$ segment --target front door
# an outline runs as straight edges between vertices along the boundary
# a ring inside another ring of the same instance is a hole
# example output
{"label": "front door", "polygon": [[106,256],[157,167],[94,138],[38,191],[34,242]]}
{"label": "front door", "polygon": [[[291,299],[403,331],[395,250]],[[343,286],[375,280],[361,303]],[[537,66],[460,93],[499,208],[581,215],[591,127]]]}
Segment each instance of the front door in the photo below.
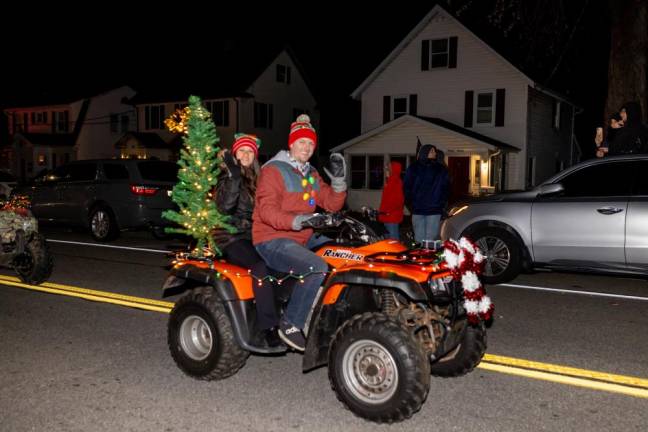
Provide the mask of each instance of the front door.
{"label": "front door", "polygon": [[450,188],[449,205],[469,195],[470,175],[470,157],[448,157],[448,167],[450,182]]}

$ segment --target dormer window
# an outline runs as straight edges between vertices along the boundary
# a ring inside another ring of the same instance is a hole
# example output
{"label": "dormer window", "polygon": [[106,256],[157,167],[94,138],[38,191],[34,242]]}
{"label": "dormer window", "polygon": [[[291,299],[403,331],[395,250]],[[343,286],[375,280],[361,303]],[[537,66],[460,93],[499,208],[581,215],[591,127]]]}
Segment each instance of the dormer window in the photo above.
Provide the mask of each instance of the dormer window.
{"label": "dormer window", "polygon": [[291,80],[291,67],[289,66],[284,65],[280,64],[276,64],[276,81],[281,83],[290,84]]}
{"label": "dormer window", "polygon": [[165,109],[165,105],[152,105],[145,107],[145,130],[156,129],[164,129]]}
{"label": "dormer window", "polygon": [[448,37],[450,38],[432,39],[423,40],[421,47],[421,70],[456,68],[457,62],[457,53],[458,37]]}

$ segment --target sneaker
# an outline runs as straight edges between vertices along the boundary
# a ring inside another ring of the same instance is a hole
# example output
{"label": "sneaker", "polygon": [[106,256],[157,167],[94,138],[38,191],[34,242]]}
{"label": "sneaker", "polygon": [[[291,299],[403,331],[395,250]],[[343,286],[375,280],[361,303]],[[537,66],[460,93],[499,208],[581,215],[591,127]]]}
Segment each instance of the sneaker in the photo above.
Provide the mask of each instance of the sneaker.
{"label": "sneaker", "polygon": [[265,341],[270,348],[274,348],[283,345],[283,343],[279,337],[278,332],[278,327],[273,327],[262,331],[263,336]]}
{"label": "sneaker", "polygon": [[301,330],[295,326],[282,319],[279,325],[279,329],[278,333],[280,338],[290,347],[296,350],[301,351],[305,351],[305,342],[306,342]]}

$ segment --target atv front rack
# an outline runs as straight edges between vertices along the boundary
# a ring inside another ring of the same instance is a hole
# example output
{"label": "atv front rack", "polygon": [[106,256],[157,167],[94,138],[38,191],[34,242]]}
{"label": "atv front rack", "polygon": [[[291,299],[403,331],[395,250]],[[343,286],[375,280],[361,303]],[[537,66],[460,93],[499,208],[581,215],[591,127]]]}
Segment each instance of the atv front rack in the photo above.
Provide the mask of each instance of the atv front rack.
{"label": "atv front rack", "polygon": [[403,252],[380,252],[365,256],[365,261],[373,263],[400,264],[425,265],[440,264],[442,261],[438,251],[430,249],[410,249]]}

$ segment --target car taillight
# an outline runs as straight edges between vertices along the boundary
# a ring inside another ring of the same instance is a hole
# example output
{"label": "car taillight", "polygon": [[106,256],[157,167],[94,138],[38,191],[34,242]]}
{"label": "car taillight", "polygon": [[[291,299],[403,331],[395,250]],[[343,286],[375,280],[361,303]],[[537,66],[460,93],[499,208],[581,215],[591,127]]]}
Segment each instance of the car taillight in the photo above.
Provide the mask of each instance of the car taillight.
{"label": "car taillight", "polygon": [[138,185],[131,185],[131,192],[136,195],[146,196],[150,196],[155,195],[158,191],[159,188],[150,186]]}

